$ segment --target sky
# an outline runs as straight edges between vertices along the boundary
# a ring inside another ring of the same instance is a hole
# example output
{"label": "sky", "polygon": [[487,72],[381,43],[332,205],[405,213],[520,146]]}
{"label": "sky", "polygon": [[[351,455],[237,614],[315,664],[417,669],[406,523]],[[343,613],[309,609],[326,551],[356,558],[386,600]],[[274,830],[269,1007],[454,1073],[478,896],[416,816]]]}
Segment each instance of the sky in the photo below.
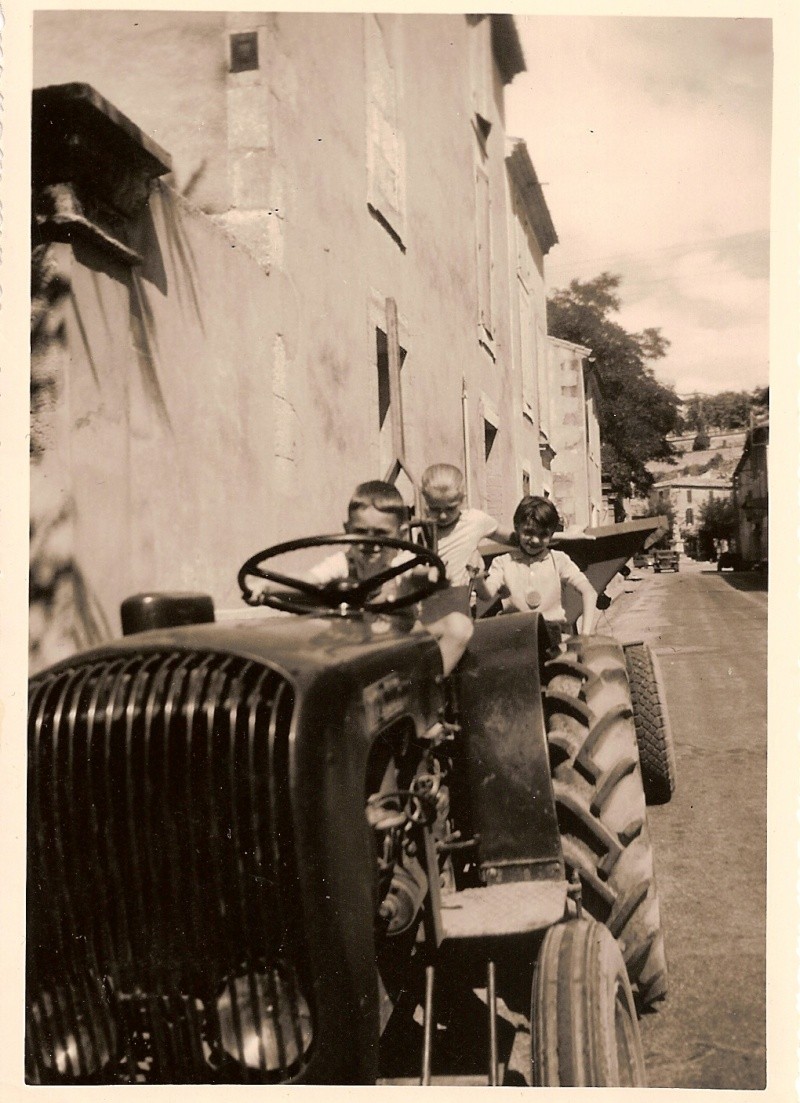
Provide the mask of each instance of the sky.
{"label": "sky", "polygon": [[772,33],[770,20],[739,18],[515,15],[528,69],[505,90],[507,132],[526,141],[560,240],[544,261],[548,288],[566,287],[571,279],[590,279],[605,270],[621,275],[622,310],[614,319],[631,332],[657,326],[671,343],[667,356],[654,365],[657,377],[681,394],[751,389],[768,383],[769,333],[770,156],[772,99]]}

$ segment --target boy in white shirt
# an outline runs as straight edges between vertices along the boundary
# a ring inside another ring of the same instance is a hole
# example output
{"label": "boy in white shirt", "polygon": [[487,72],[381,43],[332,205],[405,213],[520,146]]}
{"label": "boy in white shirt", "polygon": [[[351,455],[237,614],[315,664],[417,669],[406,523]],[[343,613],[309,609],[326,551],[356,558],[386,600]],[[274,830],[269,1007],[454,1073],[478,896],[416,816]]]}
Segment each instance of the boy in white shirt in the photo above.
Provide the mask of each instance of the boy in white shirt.
{"label": "boy in white shirt", "polygon": [[514,544],[513,534],[499,531],[497,520],[481,510],[463,507],[464,497],[464,479],[460,470],[451,464],[436,464],[428,467],[422,474],[421,489],[428,517],[437,523],[438,554],[446,565],[448,581],[454,586],[467,585],[471,578],[482,572],[483,564],[477,551],[480,541],[490,536],[501,543]]}
{"label": "boy in white shirt", "polygon": [[[353,536],[405,538],[407,508],[400,494],[392,484],[373,479],[357,486],[348,505],[348,518],[344,525],[345,532]],[[390,566],[412,558],[412,553],[376,544],[354,544],[327,557],[305,574],[309,580],[322,584],[339,579],[353,578],[364,580]],[[444,674],[448,676],[460,659],[474,631],[471,619],[461,612],[451,612],[425,624],[424,628],[435,638],[441,652]],[[414,572],[408,572],[384,584],[380,593],[381,600],[390,600],[412,592]],[[415,617],[413,608],[407,612],[413,631],[421,631],[423,626]],[[415,570],[427,572],[427,567]],[[402,616],[404,609],[396,614]]]}
{"label": "boy in white shirt", "polygon": [[548,499],[536,496],[525,496],[519,504],[513,518],[519,548],[493,560],[485,580],[478,581],[478,595],[487,599],[499,593],[505,598],[504,611],[524,611],[535,610],[541,613],[554,639],[564,624],[565,613],[562,601],[562,584],[570,585],[580,593],[582,600],[581,634],[590,635],[594,624],[597,593],[588,579],[566,553],[550,548],[550,543],[559,523],[558,511]]}

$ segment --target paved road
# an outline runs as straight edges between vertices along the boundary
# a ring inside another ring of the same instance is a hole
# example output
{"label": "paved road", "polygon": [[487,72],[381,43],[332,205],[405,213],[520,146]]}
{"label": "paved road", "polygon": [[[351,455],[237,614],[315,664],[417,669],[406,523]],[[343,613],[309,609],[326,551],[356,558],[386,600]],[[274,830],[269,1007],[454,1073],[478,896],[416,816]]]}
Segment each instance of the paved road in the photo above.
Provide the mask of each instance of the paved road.
{"label": "paved road", "polygon": [[649,811],[668,949],[671,987],[666,1003],[641,1024],[651,1087],[757,1089],[765,1087],[766,754],[767,599],[765,578],[750,574],[718,574],[710,565],[683,562],[680,574],[636,571],[608,615],[615,633],[621,640],[644,639],[658,653],[665,681],[678,759],[678,789],[670,804]]}

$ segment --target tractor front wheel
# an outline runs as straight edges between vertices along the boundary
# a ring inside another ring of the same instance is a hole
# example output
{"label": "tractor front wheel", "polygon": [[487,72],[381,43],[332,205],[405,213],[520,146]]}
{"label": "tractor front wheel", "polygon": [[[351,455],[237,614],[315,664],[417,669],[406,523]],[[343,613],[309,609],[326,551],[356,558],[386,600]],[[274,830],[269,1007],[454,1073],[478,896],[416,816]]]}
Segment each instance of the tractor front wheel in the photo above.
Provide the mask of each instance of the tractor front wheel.
{"label": "tractor front wheel", "polygon": [[638,641],[624,646],[645,796],[648,806],[668,803],[675,791],[676,785],[677,764],[665,693],[656,659],[647,645]]}
{"label": "tractor front wheel", "polygon": [[546,933],[535,964],[531,1008],[532,1052],[532,1081],[535,1086],[602,1087],[646,1087],[643,1051],[633,997],[625,966],[617,943],[606,927],[589,918],[556,924]]}

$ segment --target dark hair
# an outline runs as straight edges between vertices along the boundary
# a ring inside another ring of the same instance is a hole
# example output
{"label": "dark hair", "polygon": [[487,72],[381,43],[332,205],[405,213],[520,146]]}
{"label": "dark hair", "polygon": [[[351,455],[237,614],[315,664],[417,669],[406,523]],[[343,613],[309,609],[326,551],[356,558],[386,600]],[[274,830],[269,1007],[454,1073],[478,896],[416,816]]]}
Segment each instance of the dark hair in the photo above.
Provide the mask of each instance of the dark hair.
{"label": "dark hair", "polygon": [[527,495],[520,501],[514,513],[513,520],[514,528],[518,529],[526,523],[533,524],[544,530],[555,531],[560,523],[559,515],[553,503],[548,499],[542,497]]}
{"label": "dark hair", "polygon": [[394,485],[380,480],[369,480],[358,485],[353,492],[348,507],[348,516],[361,509],[372,507],[380,511],[395,515],[401,525],[408,521],[408,511],[401,495]]}

